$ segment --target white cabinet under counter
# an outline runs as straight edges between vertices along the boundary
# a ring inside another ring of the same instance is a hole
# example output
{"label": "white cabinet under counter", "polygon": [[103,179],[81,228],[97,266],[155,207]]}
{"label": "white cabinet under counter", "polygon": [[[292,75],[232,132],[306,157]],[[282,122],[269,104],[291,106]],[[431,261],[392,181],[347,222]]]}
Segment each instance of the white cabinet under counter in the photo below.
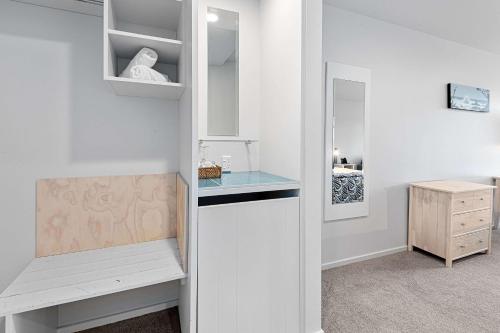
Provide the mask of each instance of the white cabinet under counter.
{"label": "white cabinet under counter", "polygon": [[[298,194],[299,184],[291,180],[263,173],[236,173],[219,181],[219,194],[214,196],[202,197],[204,190],[201,180],[198,217],[198,327],[200,333],[211,332],[299,332],[300,305],[300,206]],[[245,180],[253,180],[245,187]],[[250,192],[249,188],[257,192]]]}

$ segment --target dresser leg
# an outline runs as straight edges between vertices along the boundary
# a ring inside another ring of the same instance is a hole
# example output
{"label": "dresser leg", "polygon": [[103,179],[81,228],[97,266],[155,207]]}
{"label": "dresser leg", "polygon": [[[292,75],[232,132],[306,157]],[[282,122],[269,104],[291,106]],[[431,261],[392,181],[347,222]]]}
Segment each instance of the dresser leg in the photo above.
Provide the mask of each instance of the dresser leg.
{"label": "dresser leg", "polygon": [[487,255],[491,254],[491,249],[488,249],[486,252]]}
{"label": "dresser leg", "polygon": [[451,268],[452,266],[452,260],[450,259],[446,259],[446,267]]}
{"label": "dresser leg", "polygon": [[408,245],[408,251],[411,252],[413,251],[413,246],[412,245]]}

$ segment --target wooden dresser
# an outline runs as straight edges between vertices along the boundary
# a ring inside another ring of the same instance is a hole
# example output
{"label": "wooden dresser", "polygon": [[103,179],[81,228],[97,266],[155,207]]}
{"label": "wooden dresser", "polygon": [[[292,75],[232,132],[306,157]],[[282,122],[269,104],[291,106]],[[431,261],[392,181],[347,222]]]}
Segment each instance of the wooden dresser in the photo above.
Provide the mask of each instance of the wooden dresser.
{"label": "wooden dresser", "polygon": [[446,259],[446,267],[452,267],[452,261],[479,252],[485,252],[490,253],[491,245],[492,207],[494,186],[458,181],[436,181],[428,182],[414,183],[410,185],[410,199],[408,237],[408,250],[412,251],[414,246]]}
{"label": "wooden dresser", "polygon": [[493,228],[499,229],[500,219],[500,176],[496,176],[494,177],[493,177],[496,187],[495,191],[494,192],[494,199],[493,218]]}

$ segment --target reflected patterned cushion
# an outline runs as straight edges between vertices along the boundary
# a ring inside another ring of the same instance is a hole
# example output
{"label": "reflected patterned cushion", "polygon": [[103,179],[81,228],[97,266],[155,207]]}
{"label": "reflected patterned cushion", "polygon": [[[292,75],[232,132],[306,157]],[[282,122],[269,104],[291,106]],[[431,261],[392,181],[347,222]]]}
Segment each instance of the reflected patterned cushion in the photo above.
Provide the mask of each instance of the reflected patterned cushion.
{"label": "reflected patterned cushion", "polygon": [[335,204],[351,203],[356,202],[362,202],[364,195],[364,178],[362,174],[334,174],[332,182],[332,203]]}

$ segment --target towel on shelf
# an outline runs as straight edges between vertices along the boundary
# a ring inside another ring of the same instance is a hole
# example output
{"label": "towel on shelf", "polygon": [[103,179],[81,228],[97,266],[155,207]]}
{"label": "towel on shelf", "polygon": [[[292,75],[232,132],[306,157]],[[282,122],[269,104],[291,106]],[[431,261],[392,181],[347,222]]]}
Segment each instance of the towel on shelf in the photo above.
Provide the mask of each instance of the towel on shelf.
{"label": "towel on shelf", "polygon": [[167,74],[159,73],[165,78],[166,82],[173,82],[169,77]]}
{"label": "towel on shelf", "polygon": [[132,79],[149,81],[160,82],[171,82],[170,78],[165,74],[163,74],[151,68],[157,63],[158,57],[157,52],[149,48],[142,48],[130,62],[123,72],[120,75],[120,77],[128,78]]}
{"label": "towel on shelf", "polygon": [[158,55],[157,52],[149,48],[142,48],[131,61],[125,69],[120,75],[120,77],[131,78],[131,69],[135,66],[144,66],[148,68],[152,68],[156,63],[158,59]]}
{"label": "towel on shelf", "polygon": [[130,70],[130,77],[131,79],[151,81],[160,82],[169,82],[168,78],[169,77],[157,71],[144,65],[135,65],[137,66],[133,66]]}

